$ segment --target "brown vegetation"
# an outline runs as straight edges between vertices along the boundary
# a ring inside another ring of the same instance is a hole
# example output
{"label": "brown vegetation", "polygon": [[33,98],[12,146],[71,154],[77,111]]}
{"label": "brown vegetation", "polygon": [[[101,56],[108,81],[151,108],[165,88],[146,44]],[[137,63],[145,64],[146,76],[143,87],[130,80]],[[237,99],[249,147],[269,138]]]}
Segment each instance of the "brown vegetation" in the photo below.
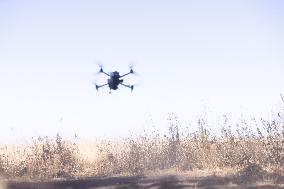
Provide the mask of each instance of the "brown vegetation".
{"label": "brown vegetation", "polygon": [[19,178],[32,179],[71,178],[92,176],[137,175],[164,170],[174,170],[181,173],[190,171],[205,170],[215,174],[219,170],[231,170],[229,173],[238,177],[241,183],[247,180],[269,179],[276,182],[279,176],[283,175],[284,165],[284,117],[279,113],[274,120],[269,122],[261,119],[261,125],[255,125],[253,130],[245,121],[237,130],[233,131],[226,117],[221,136],[214,136],[208,129],[205,119],[199,119],[199,130],[195,132],[184,132],[180,131],[180,125],[176,117],[170,118],[169,135],[160,136],[158,133],[150,134],[145,134],[140,137],[132,138],[121,141],[102,141],[94,143],[83,144],[78,142],[63,140],[58,134],[54,140],[47,137],[40,137],[34,140],[30,145],[22,146],[3,146],[0,150],[0,168],[1,176],[6,178],[13,179]]}

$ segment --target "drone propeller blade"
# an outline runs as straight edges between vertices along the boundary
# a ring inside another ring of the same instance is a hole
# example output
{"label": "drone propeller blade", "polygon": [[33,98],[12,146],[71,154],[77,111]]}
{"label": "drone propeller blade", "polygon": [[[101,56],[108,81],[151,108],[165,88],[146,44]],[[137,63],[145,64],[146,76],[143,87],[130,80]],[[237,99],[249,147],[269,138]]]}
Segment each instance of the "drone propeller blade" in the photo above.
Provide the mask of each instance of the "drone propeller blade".
{"label": "drone propeller blade", "polygon": [[129,66],[130,72],[128,72],[134,75],[139,75],[136,71],[135,72],[133,68],[135,64],[134,63],[130,63]]}
{"label": "drone propeller blade", "polygon": [[94,81],[93,84],[95,87],[98,92],[99,86],[100,85],[97,85]]}
{"label": "drone propeller blade", "polygon": [[136,76],[137,76],[141,75],[135,71],[136,70],[131,69],[130,72],[132,74]]}
{"label": "drone propeller blade", "polygon": [[94,63],[99,67],[99,71],[95,74],[99,74],[104,72],[103,69],[103,65],[101,61],[98,61]]}
{"label": "drone propeller blade", "polygon": [[134,63],[130,63],[129,65],[130,73],[134,73],[133,69],[134,65]]}
{"label": "drone propeller blade", "polygon": [[101,74],[102,73],[108,76],[111,76],[103,70],[103,63],[102,65],[99,61],[97,64],[99,67],[99,71],[95,74]]}
{"label": "drone propeller blade", "polygon": [[99,72],[99,73],[103,73],[104,72],[103,69],[103,65],[101,64],[99,64],[99,69],[100,67]]}

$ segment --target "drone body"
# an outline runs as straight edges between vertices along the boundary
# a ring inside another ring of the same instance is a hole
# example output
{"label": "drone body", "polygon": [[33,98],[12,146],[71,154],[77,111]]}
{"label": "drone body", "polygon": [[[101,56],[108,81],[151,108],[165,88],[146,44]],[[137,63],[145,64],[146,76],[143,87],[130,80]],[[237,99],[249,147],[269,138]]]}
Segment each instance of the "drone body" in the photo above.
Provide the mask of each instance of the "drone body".
{"label": "drone body", "polygon": [[103,87],[107,85],[108,85],[109,89],[112,90],[117,90],[119,85],[121,85],[125,87],[132,89],[130,90],[132,91],[134,87],[133,85],[129,85],[123,84],[123,79],[120,79],[130,74],[133,74],[134,72],[131,66],[130,68],[130,72],[125,74],[121,76],[120,76],[119,72],[115,71],[108,74],[109,73],[104,72],[103,68],[101,67],[99,71],[99,73],[102,73],[108,76],[109,78],[108,80],[107,78],[107,83],[103,84],[104,85],[99,85],[95,84],[96,89],[99,90],[99,88]]}

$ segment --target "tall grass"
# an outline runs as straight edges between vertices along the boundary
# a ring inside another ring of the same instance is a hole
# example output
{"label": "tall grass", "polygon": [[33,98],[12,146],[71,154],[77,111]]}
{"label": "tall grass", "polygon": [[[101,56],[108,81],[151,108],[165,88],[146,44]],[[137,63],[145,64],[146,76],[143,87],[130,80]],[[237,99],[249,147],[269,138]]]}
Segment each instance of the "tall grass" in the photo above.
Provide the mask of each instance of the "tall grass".
{"label": "tall grass", "polygon": [[66,141],[62,139],[60,135],[56,135],[55,139],[50,139],[47,137],[39,137],[36,139],[34,139],[31,145],[23,146],[6,146],[2,147],[0,154],[0,168],[2,176],[10,178],[24,177],[35,178],[44,178],[67,177],[72,177],[76,175],[78,171],[80,171],[81,162],[79,161],[79,157],[77,145],[70,141]]}
{"label": "tall grass", "polygon": [[116,175],[130,175],[141,174],[153,171],[171,169],[182,172],[196,170],[224,170],[230,168],[239,171],[245,170],[246,172],[261,171],[271,172],[279,174],[283,174],[284,166],[284,118],[283,113],[279,113],[274,120],[270,121],[261,120],[260,124],[251,125],[244,121],[234,131],[225,116],[221,133],[218,137],[211,132],[205,118],[201,118],[198,122],[198,130],[193,132],[188,132],[182,131],[178,119],[174,116],[169,119],[169,129],[168,134],[162,135],[156,132],[152,133],[146,133],[138,137],[134,137],[119,141],[98,141],[94,143],[89,142],[84,144],[70,140],[63,140],[59,134],[55,138],[41,137],[33,140],[32,144],[24,146],[3,146],[0,150],[0,170],[1,176],[8,178],[30,178],[34,179],[69,178],[89,176]]}

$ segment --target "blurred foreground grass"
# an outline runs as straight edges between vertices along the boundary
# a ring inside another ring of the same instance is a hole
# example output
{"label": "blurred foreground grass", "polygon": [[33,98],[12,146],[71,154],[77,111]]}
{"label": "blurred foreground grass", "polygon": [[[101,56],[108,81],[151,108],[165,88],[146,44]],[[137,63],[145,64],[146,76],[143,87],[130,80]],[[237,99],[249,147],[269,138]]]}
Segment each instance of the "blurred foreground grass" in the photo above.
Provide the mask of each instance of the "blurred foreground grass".
{"label": "blurred foreground grass", "polygon": [[161,135],[158,133],[146,133],[139,137],[126,139],[121,141],[104,140],[93,142],[82,142],[74,140],[64,140],[59,134],[55,138],[43,137],[39,137],[35,139],[28,145],[10,146],[12,145],[1,146],[0,151],[0,176],[5,178],[12,179],[24,178],[31,179],[74,178],[93,176],[134,175],[157,172],[165,170],[174,170],[180,172],[185,172],[192,171],[199,172],[204,171],[215,172],[226,172],[228,169],[230,174],[240,174],[246,178],[262,177],[269,174],[279,175],[283,175],[284,165],[284,118],[283,113],[279,113],[274,120],[270,121],[261,120],[261,124],[249,125],[244,121],[241,127],[240,125],[233,131],[226,117],[220,136],[218,137],[211,133],[205,119],[200,119],[198,122],[199,127],[198,131],[192,132],[185,132],[180,130],[180,124],[176,117],[171,118],[168,135]]}

